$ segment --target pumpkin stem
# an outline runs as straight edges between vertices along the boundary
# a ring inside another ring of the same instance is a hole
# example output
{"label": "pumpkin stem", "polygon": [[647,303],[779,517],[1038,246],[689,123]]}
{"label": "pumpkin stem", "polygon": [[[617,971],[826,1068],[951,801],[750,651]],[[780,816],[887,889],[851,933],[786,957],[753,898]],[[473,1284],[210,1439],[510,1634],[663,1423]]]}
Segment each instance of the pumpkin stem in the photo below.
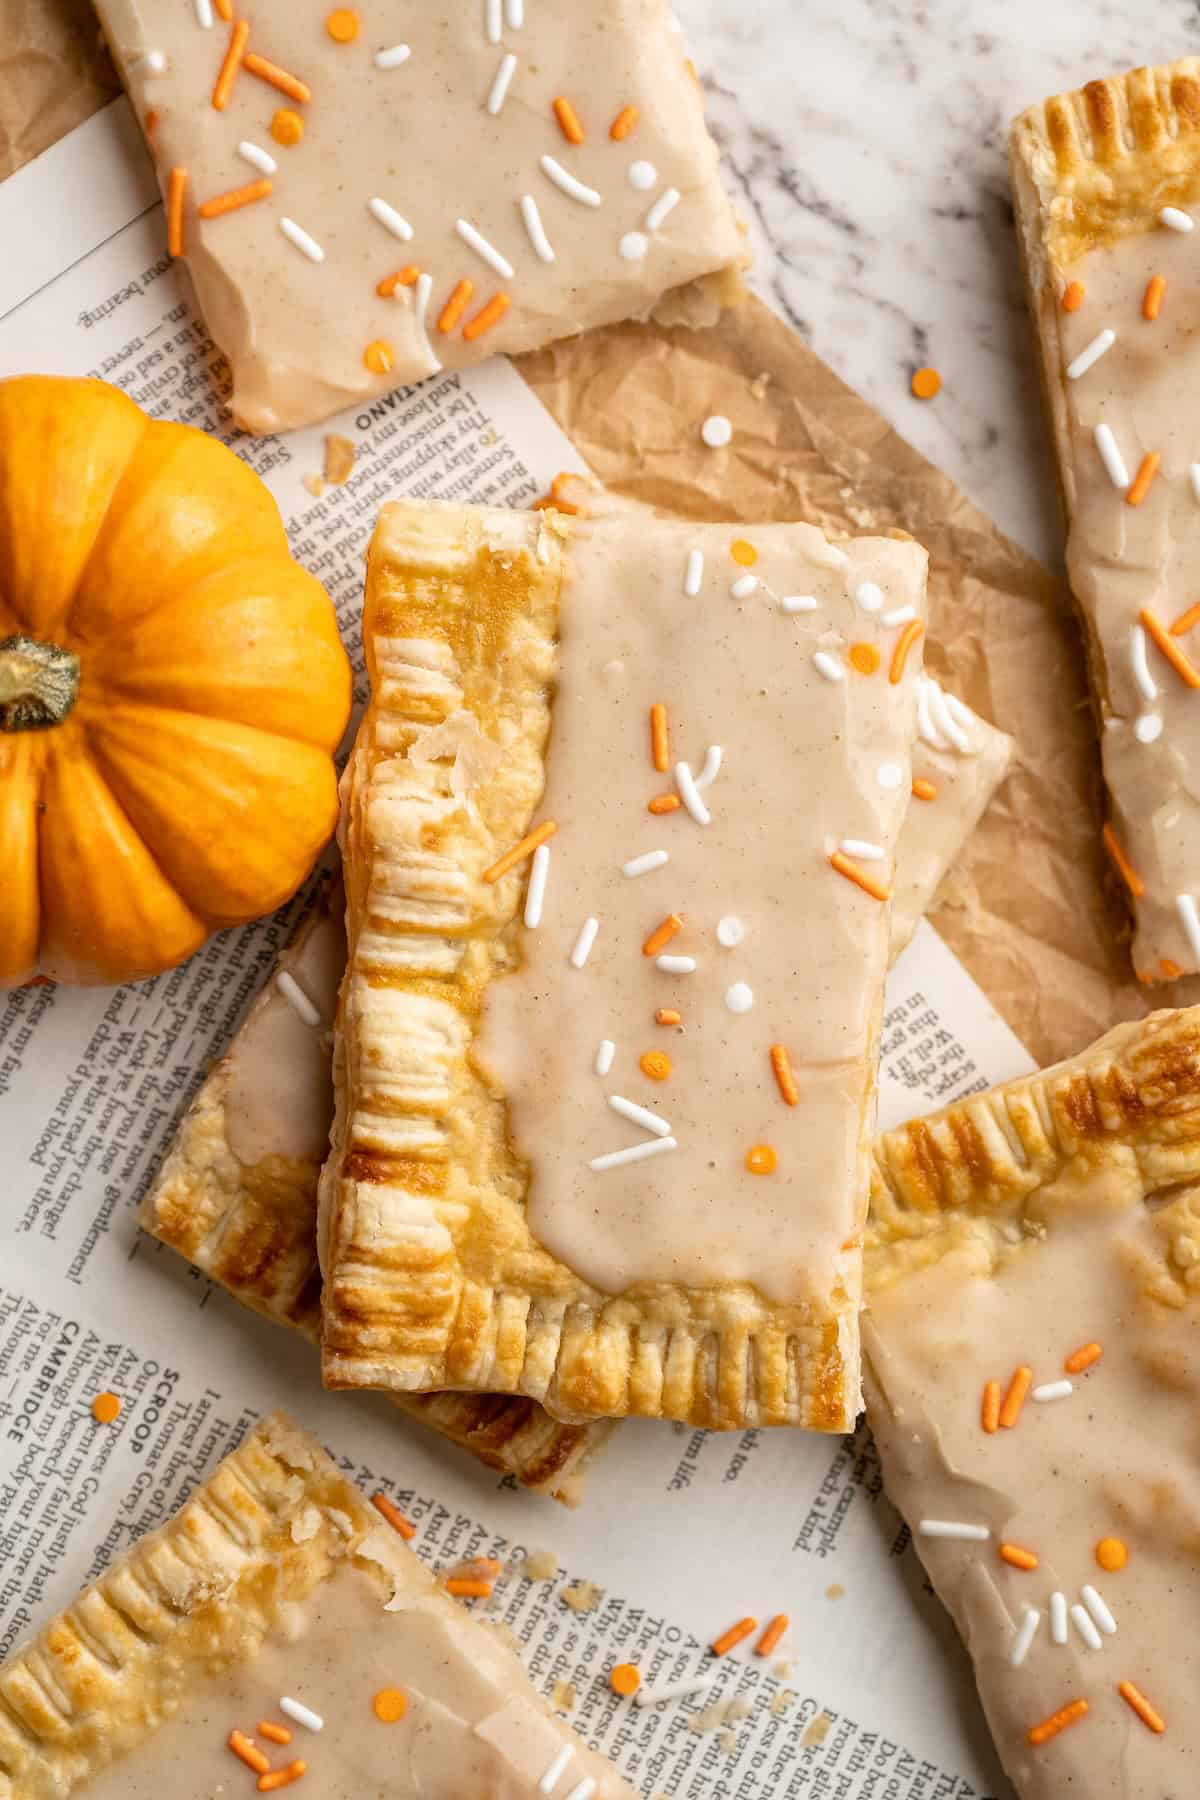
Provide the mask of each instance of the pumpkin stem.
{"label": "pumpkin stem", "polygon": [[0,732],[14,733],[32,729],[46,729],[61,724],[69,714],[77,697],[80,675],[79,656],[59,646],[44,643],[23,634],[14,634],[0,641]]}

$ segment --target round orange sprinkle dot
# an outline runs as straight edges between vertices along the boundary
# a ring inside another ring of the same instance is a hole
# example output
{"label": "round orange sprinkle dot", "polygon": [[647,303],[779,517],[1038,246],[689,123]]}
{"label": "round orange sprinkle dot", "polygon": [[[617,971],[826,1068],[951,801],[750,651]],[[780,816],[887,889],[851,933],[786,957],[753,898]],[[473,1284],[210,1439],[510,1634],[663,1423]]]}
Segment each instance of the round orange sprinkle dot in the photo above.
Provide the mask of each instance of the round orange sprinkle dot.
{"label": "round orange sprinkle dot", "polygon": [[935,368],[926,366],[917,369],[912,376],[911,389],[914,396],[922,400],[929,400],[936,396],[941,389],[942,381],[940,374]]}
{"label": "round orange sprinkle dot", "polygon": [[758,558],[758,552],[751,543],[743,539],[736,539],[731,543],[730,552],[734,561],[743,566],[749,567],[754,565]]}
{"label": "round orange sprinkle dot", "polygon": [[100,1424],[111,1424],[116,1420],[122,1409],[122,1403],[119,1397],[110,1391],[105,1391],[94,1398],[91,1404],[91,1410],[94,1420]]}
{"label": "round orange sprinkle dot", "polygon": [[392,1687],[384,1687],[373,1696],[372,1707],[376,1717],[383,1723],[393,1723],[399,1721],[406,1713],[408,1704],[406,1696],[400,1689]]}
{"label": "round orange sprinkle dot", "polygon": [[881,660],[880,652],[875,645],[861,640],[851,645],[848,652],[849,659],[853,667],[863,675],[872,675],[878,670]]}
{"label": "round orange sprinkle dot", "polygon": [[633,1696],[641,1685],[640,1673],[636,1665],[629,1663],[614,1665],[609,1675],[609,1684],[613,1691],[619,1695],[627,1698]]}
{"label": "round orange sprinkle dot", "polygon": [[368,344],[363,354],[363,361],[370,371],[377,374],[387,374],[393,369],[395,357],[392,346],[384,340],[376,340]]}
{"label": "round orange sprinkle dot", "polygon": [[670,1057],[663,1051],[651,1050],[643,1054],[638,1062],[643,1073],[651,1080],[664,1081],[670,1076],[672,1068]]}
{"label": "round orange sprinkle dot", "polygon": [[289,147],[297,145],[303,137],[305,126],[302,116],[290,108],[280,108],[273,114],[270,129],[272,138],[282,146]]}
{"label": "round orange sprinkle dot", "polygon": [[328,14],[325,21],[328,34],[335,42],[343,44],[351,43],[357,38],[360,28],[360,20],[358,14],[351,8],[338,8]]}
{"label": "round orange sprinkle dot", "polygon": [[1105,1537],[1098,1541],[1094,1550],[1095,1559],[1100,1568],[1110,1573],[1122,1570],[1128,1561],[1128,1549],[1123,1540],[1115,1537]]}
{"label": "round orange sprinkle dot", "polygon": [[745,1166],[749,1172],[759,1175],[768,1175],[776,1170],[778,1159],[775,1150],[767,1143],[753,1145],[747,1152],[745,1158]]}

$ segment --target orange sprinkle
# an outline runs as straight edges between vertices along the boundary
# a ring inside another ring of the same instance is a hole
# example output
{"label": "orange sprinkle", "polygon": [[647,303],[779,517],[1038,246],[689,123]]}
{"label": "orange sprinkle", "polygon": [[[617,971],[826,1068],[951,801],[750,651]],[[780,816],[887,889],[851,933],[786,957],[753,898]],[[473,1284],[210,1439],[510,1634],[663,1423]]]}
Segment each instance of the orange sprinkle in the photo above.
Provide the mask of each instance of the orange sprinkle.
{"label": "orange sprinkle", "polygon": [[254,53],[249,53],[244,57],[242,66],[249,72],[298,102],[305,103],[311,99],[311,91],[305,83],[276,64]]}
{"label": "orange sprinkle", "polygon": [[1109,1573],[1119,1572],[1127,1565],[1129,1551],[1124,1541],[1116,1537],[1105,1537],[1098,1541],[1094,1550],[1095,1559],[1099,1567]]}
{"label": "orange sprinkle", "polygon": [[283,147],[292,147],[299,143],[304,135],[305,125],[303,118],[291,109],[281,108],[276,111],[272,119],[270,129],[273,139]]}
{"label": "orange sprinkle", "polygon": [[560,96],[553,101],[552,110],[562,132],[567,141],[574,145],[583,144],[585,135],[583,128],[572,104],[567,98]]}
{"label": "orange sprinkle", "polygon": [[358,14],[351,8],[338,8],[328,13],[325,23],[328,35],[335,42],[341,44],[351,43],[357,38],[360,28],[360,20]]}
{"label": "orange sprinkle", "polygon": [[147,112],[144,119],[144,129],[148,136],[154,132],[161,119],[161,114],[159,109],[151,107]]}
{"label": "orange sprinkle", "polygon": [[257,1734],[278,1745],[288,1745],[292,1739],[292,1732],[286,1727],[272,1720],[264,1719],[259,1721],[256,1727]]}
{"label": "orange sprinkle", "polygon": [[1081,282],[1074,280],[1069,283],[1063,294],[1061,304],[1064,311],[1071,313],[1078,311],[1082,304],[1086,290]]}
{"label": "orange sprinkle", "polygon": [[377,1719],[384,1723],[393,1723],[399,1721],[407,1711],[408,1705],[407,1698],[403,1691],[394,1687],[385,1687],[376,1692],[372,1701],[372,1709]]}
{"label": "orange sprinkle", "polygon": [[998,1548],[999,1557],[1009,1565],[1022,1571],[1031,1572],[1039,1567],[1039,1558],[1036,1553],[1017,1545],[1002,1542]]}
{"label": "orange sprinkle", "polygon": [[1145,498],[1160,466],[1161,457],[1159,452],[1149,452],[1143,457],[1133,481],[1126,493],[1126,504],[1135,507],[1141,505]]}
{"label": "orange sprinkle", "polygon": [[416,1536],[416,1528],[395,1505],[388,1496],[381,1492],[372,1496],[372,1503],[386,1521],[407,1541]]}
{"label": "orange sprinkle", "polygon": [[908,621],[895,644],[889,669],[889,681],[891,685],[898,685],[902,678],[910,651],[925,631],[923,622],[919,619]]}
{"label": "orange sprinkle", "polygon": [[655,1012],[655,1022],[661,1026],[674,1026],[681,1023],[681,1014],[677,1009],[661,1008]]}
{"label": "orange sprinkle", "polygon": [[550,485],[551,502],[560,510],[574,516],[582,516],[584,509],[563,497],[563,489],[575,478],[570,471],[562,471],[555,476]]}
{"label": "orange sprinkle", "polygon": [[1072,1375],[1084,1372],[1101,1359],[1103,1352],[1101,1344],[1093,1341],[1079,1347],[1067,1356],[1064,1363],[1065,1372]]}
{"label": "orange sprinkle", "polygon": [[914,797],[923,801],[932,801],[936,799],[938,790],[935,785],[926,778],[913,778],[912,785],[912,793]]}
{"label": "orange sprinkle", "polygon": [[635,1664],[623,1663],[614,1666],[610,1671],[608,1679],[610,1687],[616,1694],[626,1698],[632,1697],[641,1685],[640,1673]]}
{"label": "orange sprinkle", "polygon": [[770,1045],[770,1060],[780,1094],[787,1106],[798,1105],[799,1095],[787,1048],[781,1042]]}
{"label": "orange sprinkle", "polygon": [[494,883],[521,861],[530,856],[542,844],[557,832],[558,827],[555,821],[548,819],[526,835],[483,873],[482,879],[488,883]]}
{"label": "orange sprinkle", "polygon": [[610,140],[621,141],[628,137],[636,127],[640,115],[639,110],[635,105],[630,104],[623,107],[617,114],[610,125],[609,132]]}
{"label": "orange sprinkle", "polygon": [[993,1379],[984,1384],[981,1408],[981,1423],[983,1431],[988,1434],[994,1434],[999,1426],[1001,1396],[999,1383]]}
{"label": "orange sprinkle", "polygon": [[915,398],[928,401],[937,395],[942,385],[942,378],[935,368],[926,366],[916,369],[911,380],[911,390]]}
{"label": "orange sprinkle", "polygon": [[674,792],[653,797],[648,804],[648,811],[656,815],[664,815],[679,809],[681,805],[680,798]]}
{"label": "orange sprinkle", "polygon": [[666,706],[660,703],[654,703],[650,709],[650,729],[652,760],[655,771],[666,772],[670,766],[668,725]]}
{"label": "orange sprinkle", "polygon": [[1128,1681],[1121,1681],[1117,1687],[1118,1693],[1149,1729],[1159,1735],[1167,1730],[1166,1723],[1158,1712],[1134,1684]]}
{"label": "orange sprinkle", "polygon": [[890,891],[862,869],[839,850],[834,852],[829,859],[830,864],[834,870],[852,882],[873,898],[880,902],[886,902],[890,897]]}
{"label": "orange sprinkle", "polygon": [[721,1657],[756,1630],[758,1623],[757,1619],[748,1616],[741,1619],[712,1641],[710,1648],[713,1654]]}
{"label": "orange sprinkle", "polygon": [[1145,893],[1145,884],[1130,863],[1123,850],[1110,823],[1105,822],[1102,832],[1104,845],[1115,868],[1131,894],[1137,899]]}
{"label": "orange sprinkle", "polygon": [[453,331],[464,313],[474,291],[474,283],[468,278],[462,278],[453,289],[442,310],[437,322],[438,330],[444,334],[448,334]]}
{"label": "orange sprinkle", "polygon": [[1084,1717],[1089,1711],[1088,1701],[1081,1699],[1077,1699],[1059,1710],[1028,1731],[1026,1740],[1033,1746],[1040,1746],[1056,1736],[1062,1731]]}
{"label": "orange sprinkle", "polygon": [[649,957],[657,955],[680,930],[683,924],[683,918],[674,912],[665,917],[645,940],[642,947],[643,955]]}
{"label": "orange sprinkle", "polygon": [[168,252],[173,257],[181,257],[184,252],[183,219],[183,205],[188,177],[186,168],[176,166],[172,168],[169,176],[167,200]]}
{"label": "orange sprinkle", "polygon": [[511,301],[509,295],[503,292],[496,292],[463,328],[463,337],[468,341],[475,341],[496,325],[510,307]]}
{"label": "orange sprinkle", "polygon": [[363,362],[370,371],[377,374],[388,374],[394,366],[394,352],[391,345],[386,340],[375,340],[367,345],[363,353]]}
{"label": "orange sprinkle", "polygon": [[999,1415],[999,1425],[1007,1430],[1015,1427],[1032,1383],[1032,1369],[1027,1365],[1019,1365],[1014,1372],[1003,1400]]}
{"label": "orange sprinkle", "polygon": [[122,1409],[122,1403],[119,1397],[110,1391],[105,1391],[96,1396],[91,1403],[91,1412],[95,1421],[100,1424],[111,1424],[116,1420]]}
{"label": "orange sprinkle", "polygon": [[735,539],[730,546],[730,553],[734,561],[742,566],[749,567],[753,566],[759,557],[756,549],[749,541],[742,539]]}
{"label": "orange sprinkle", "polygon": [[1171,635],[1176,636],[1185,635],[1200,619],[1200,602],[1196,602],[1171,623],[1170,630]]}
{"label": "orange sprinkle", "polygon": [[305,1774],[307,1766],[303,1760],[296,1760],[284,1768],[271,1771],[260,1776],[257,1785],[258,1792],[276,1791],[292,1784]]}
{"label": "orange sprinkle", "polygon": [[214,0],[215,8],[218,17],[224,22],[231,22],[234,17],[232,0]]}
{"label": "orange sprinkle", "polygon": [[745,1166],[748,1172],[757,1175],[768,1175],[776,1171],[778,1160],[777,1153],[770,1144],[761,1143],[752,1146],[746,1153]]}
{"label": "orange sprinkle", "polygon": [[445,1582],[445,1593],[456,1597],[469,1598],[486,1598],[492,1594],[494,1585],[491,1581],[466,1577],[452,1577]]}
{"label": "orange sprinkle", "polygon": [[768,1656],[776,1647],[786,1632],[790,1623],[788,1615],[780,1613],[771,1618],[754,1648],[754,1654],[758,1656]]}
{"label": "orange sprinkle", "polygon": [[1162,301],[1167,285],[1164,277],[1156,274],[1149,281],[1144,293],[1142,310],[1144,319],[1150,321],[1156,320],[1159,316]]}
{"label": "orange sprinkle", "polygon": [[670,1058],[664,1051],[652,1050],[643,1054],[639,1061],[639,1067],[648,1078],[657,1081],[666,1081],[673,1070]]}
{"label": "orange sprinkle", "polygon": [[417,281],[420,271],[418,265],[410,264],[379,281],[376,290],[378,296],[386,298],[393,297],[397,288],[411,286]]}
{"label": "orange sprinkle", "polygon": [[228,1748],[256,1773],[262,1774],[268,1771],[271,1765],[268,1757],[255,1745],[251,1739],[239,1730],[234,1729],[230,1732],[227,1742]]}
{"label": "orange sprinkle", "polygon": [[208,219],[219,217],[265,198],[272,193],[272,183],[269,179],[263,178],[246,186],[217,195],[199,205],[198,213],[201,218]]}
{"label": "orange sprinkle", "polygon": [[1161,974],[1165,979],[1172,980],[1178,978],[1182,973],[1181,967],[1168,958],[1160,959],[1159,969]]}
{"label": "orange sprinkle", "polygon": [[211,98],[211,104],[218,112],[225,109],[231,95],[238,70],[241,64],[250,31],[249,21],[239,20],[233,26],[228,45],[216,80]]}
{"label": "orange sprinkle", "polygon": [[880,667],[881,655],[876,646],[868,642],[861,641],[851,644],[848,651],[848,659],[857,672],[867,676],[873,675]]}

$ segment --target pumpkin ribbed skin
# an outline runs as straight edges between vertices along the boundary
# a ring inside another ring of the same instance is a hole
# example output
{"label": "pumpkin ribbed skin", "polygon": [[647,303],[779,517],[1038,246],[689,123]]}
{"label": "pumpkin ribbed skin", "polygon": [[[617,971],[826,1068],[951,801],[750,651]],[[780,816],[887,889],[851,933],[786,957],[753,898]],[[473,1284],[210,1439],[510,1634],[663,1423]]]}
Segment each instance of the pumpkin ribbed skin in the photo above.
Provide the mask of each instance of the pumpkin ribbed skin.
{"label": "pumpkin ribbed skin", "polygon": [[[351,679],[330,601],[320,583],[293,561],[277,506],[260,479],[226,447],[193,428],[151,421],[121,391],[97,381],[30,376],[0,382],[0,984],[20,983],[37,974],[74,983],[111,984],[152,975],[189,956],[213,931],[268,913],[295,892],[332,833],[338,805],[332,756],[349,716]],[[26,705],[21,675],[28,668],[45,700]]]}

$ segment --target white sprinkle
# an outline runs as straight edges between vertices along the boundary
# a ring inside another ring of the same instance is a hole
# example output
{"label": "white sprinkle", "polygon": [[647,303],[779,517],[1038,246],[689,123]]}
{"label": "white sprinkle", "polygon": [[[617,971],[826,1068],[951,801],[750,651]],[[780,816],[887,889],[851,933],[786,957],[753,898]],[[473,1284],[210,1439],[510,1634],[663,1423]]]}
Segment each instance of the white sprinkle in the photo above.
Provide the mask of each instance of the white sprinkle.
{"label": "white sprinkle", "polygon": [[1092,1618],[1103,1633],[1114,1636],[1118,1629],[1116,1620],[1103,1598],[1095,1587],[1086,1583],[1081,1589],[1081,1598]]}
{"label": "white sprinkle", "polygon": [[659,1115],[618,1094],[608,1095],[608,1102],[611,1108],[623,1117],[656,1136],[663,1137],[671,1134],[671,1125]]}
{"label": "white sprinkle", "polygon": [[524,925],[533,930],[541,924],[550,858],[550,847],[543,842],[534,850],[524,908]]}
{"label": "white sprinkle", "polygon": [[1102,1649],[1102,1641],[1095,1624],[1083,1605],[1076,1603],[1069,1606],[1070,1617],[1083,1641],[1093,1650]]}
{"label": "white sprinkle", "polygon": [[1027,1606],[1010,1652],[1009,1662],[1011,1667],[1020,1667],[1024,1662],[1038,1630],[1041,1616],[1037,1609]]}
{"label": "white sprinkle", "polygon": [[551,1794],[575,1754],[573,1745],[568,1743],[561,1748],[547,1767],[539,1782],[538,1792],[545,1795]]}
{"label": "white sprinkle", "polygon": [[705,789],[713,783],[721,770],[723,753],[721,746],[712,745],[707,748],[704,761],[699,774],[694,777],[696,789]]}
{"label": "white sprinkle", "polygon": [[886,761],[878,766],[876,773],[876,779],[881,788],[890,791],[900,788],[903,778],[903,770],[901,764],[891,761]]}
{"label": "white sprinkle", "polygon": [[487,264],[504,279],[511,279],[515,272],[513,266],[471,222],[461,218],[456,221],[456,229],[459,235],[479,256]]}
{"label": "white sprinkle", "polygon": [[910,622],[917,617],[916,609],[909,604],[882,614],[881,623],[888,628],[899,626]]}
{"label": "white sprinkle", "polygon": [[708,447],[715,448],[726,447],[730,442],[733,434],[730,420],[725,415],[713,414],[706,418],[702,424],[700,434],[703,441]]}
{"label": "white sprinkle", "polygon": [[855,597],[857,604],[865,611],[869,613],[877,612],[882,608],[885,598],[883,591],[876,582],[864,581],[856,588]]}
{"label": "white sprinkle", "polygon": [[702,826],[711,824],[711,815],[701,797],[688,762],[678,762],[675,766],[676,783],[685,807],[693,819]]}
{"label": "white sprinkle", "polygon": [[787,614],[794,614],[815,611],[818,605],[817,599],[813,596],[803,595],[789,595],[783,597],[781,601],[782,610]]}
{"label": "white sprinkle", "polygon": [[485,0],[485,34],[488,42],[492,44],[500,43],[502,36],[502,9],[501,0]]}
{"label": "white sprinkle", "polygon": [[710,1692],[715,1684],[710,1680],[694,1680],[674,1685],[655,1688],[640,1687],[634,1697],[635,1705],[639,1707],[657,1706],[673,1701],[688,1698],[694,1695]]}
{"label": "white sprinkle", "polygon": [[[419,338],[431,361],[433,371],[441,370],[442,365],[429,340],[426,323],[427,311],[433,287],[433,276],[427,272],[422,272],[418,277],[415,289],[414,316]],[[398,287],[396,291],[399,296],[405,291]]]}
{"label": "white sprinkle", "polygon": [[730,591],[731,596],[740,600],[748,597],[756,591],[759,585],[758,578],[751,574],[747,574],[740,577],[731,584]]}
{"label": "white sprinkle", "polygon": [[368,203],[368,208],[375,219],[402,241],[409,242],[414,235],[412,226],[401,214],[386,201],[379,197],[372,197]]}
{"label": "white sprinkle", "polygon": [[1068,1615],[1065,1595],[1060,1591],[1054,1591],[1050,1597],[1050,1626],[1052,1641],[1057,1645],[1065,1645],[1068,1641]]}
{"label": "white sprinkle", "polygon": [[645,216],[645,225],[648,231],[655,232],[660,228],[679,202],[681,196],[679,190],[670,186],[658,197]]}
{"label": "white sprinkle", "polygon": [[981,1525],[963,1522],[932,1519],[924,1519],[919,1522],[918,1531],[921,1536],[933,1538],[983,1542],[990,1538],[990,1529]]}
{"label": "white sprinkle", "polygon": [[594,1062],[595,1073],[602,1076],[607,1075],[611,1068],[615,1057],[615,1045],[612,1040],[604,1039],[600,1043],[597,1049]]}
{"label": "white sprinkle", "polygon": [[693,597],[699,593],[702,582],[704,569],[704,555],[700,549],[693,549],[688,553],[683,588],[684,594]]}
{"label": "white sprinkle", "polygon": [[619,254],[624,260],[639,261],[645,257],[649,248],[649,240],[645,234],[637,231],[630,231],[622,236],[618,245]]}
{"label": "white sprinkle", "polygon": [[845,669],[838,659],[826,651],[818,651],[814,653],[813,662],[819,673],[827,680],[834,683],[840,682],[845,679]]}
{"label": "white sprinkle", "polygon": [[1189,470],[1189,478],[1194,498],[1200,502],[1200,463],[1191,463]]}
{"label": "white sprinkle", "polygon": [[1073,1383],[1067,1378],[1033,1387],[1030,1398],[1035,1402],[1044,1403],[1051,1402],[1071,1396],[1074,1391]]}
{"label": "white sprinkle", "polygon": [[753,991],[749,984],[740,981],[732,984],[725,991],[724,999],[728,1010],[735,1014],[745,1014],[753,1007],[754,1001]]}
{"label": "white sprinkle", "polygon": [[1094,439],[1098,453],[1113,485],[1121,492],[1126,491],[1130,484],[1129,474],[1112,429],[1107,424],[1101,423],[1094,428]]}
{"label": "white sprinkle", "polygon": [[1159,216],[1160,222],[1165,226],[1173,230],[1184,233],[1192,231],[1194,227],[1194,221],[1190,215],[1177,208],[1168,206],[1161,209]]}
{"label": "white sprinkle", "polygon": [[152,50],[147,52],[134,63],[133,67],[135,71],[143,71],[149,74],[160,75],[165,73],[168,65],[166,56],[162,51]]}
{"label": "white sprinkle", "polygon": [[293,1698],[284,1695],[279,1702],[279,1710],[299,1724],[314,1732],[319,1732],[323,1729],[324,1721],[321,1716]]}
{"label": "white sprinkle", "polygon": [[1144,699],[1148,702],[1152,702],[1157,698],[1158,689],[1149,669],[1147,635],[1143,626],[1135,623],[1130,630],[1130,656],[1133,675],[1137,686]]}
{"label": "white sprinkle", "polygon": [[510,29],[516,30],[522,28],[524,23],[524,0],[506,0],[505,8],[507,23]]}
{"label": "white sprinkle", "polygon": [[198,24],[205,29],[212,28],[214,20],[212,0],[195,0],[195,11]]}
{"label": "white sprinkle", "polygon": [[540,166],[544,174],[564,193],[583,204],[594,207],[602,205],[602,194],[579,181],[551,156],[543,155],[540,159]]}
{"label": "white sprinkle", "polygon": [[499,115],[504,104],[518,60],[514,53],[506,53],[501,60],[492,83],[486,105],[487,112],[494,116]]}
{"label": "white sprinkle", "polygon": [[569,959],[572,966],[577,969],[583,968],[587,961],[595,941],[600,922],[594,917],[588,917],[580,929]]}
{"label": "white sprinkle", "polygon": [[644,853],[626,862],[622,867],[623,874],[627,877],[638,877],[664,865],[669,861],[669,852],[659,849]]}
{"label": "white sprinkle", "polygon": [[882,847],[870,841],[851,838],[845,838],[840,841],[839,847],[843,854],[867,861],[884,861],[886,853]]}
{"label": "white sprinkle", "polygon": [[628,178],[632,187],[639,191],[650,191],[657,183],[657,167],[648,161],[638,159],[631,164],[628,171]]}
{"label": "white sprinkle", "polygon": [[964,754],[970,750],[970,739],[960,723],[964,712],[960,702],[946,694],[934,678],[922,675],[918,684],[918,725],[920,734],[935,748],[945,748],[944,739],[948,739],[955,749]]}
{"label": "white sprinkle", "polygon": [[1066,372],[1067,378],[1071,380],[1077,379],[1090,370],[1094,365],[1112,346],[1116,340],[1116,332],[1109,328],[1102,331],[1081,351],[1067,367]]}
{"label": "white sprinkle", "polygon": [[689,974],[695,972],[697,965],[696,959],[690,956],[683,955],[661,954],[656,959],[656,967],[663,972],[673,974]]}
{"label": "white sprinkle", "polygon": [[837,567],[842,567],[848,564],[849,560],[848,554],[838,546],[825,541],[825,558],[813,558],[826,566]]}
{"label": "white sprinkle", "polygon": [[411,53],[410,46],[404,43],[399,43],[375,53],[373,61],[376,67],[382,70],[390,70],[400,67],[409,60]]}
{"label": "white sprinkle", "polygon": [[1155,742],[1162,735],[1163,725],[1161,718],[1156,715],[1147,713],[1139,716],[1134,724],[1134,733],[1137,741],[1145,745]]}
{"label": "white sprinkle", "polygon": [[246,161],[267,176],[274,175],[278,169],[278,163],[270,154],[249,140],[245,140],[238,144],[238,154]]}
{"label": "white sprinkle", "polygon": [[1195,899],[1189,894],[1181,894],[1176,897],[1176,906],[1194,957],[1200,964],[1200,920]]}
{"label": "white sprinkle", "polygon": [[918,680],[917,695],[917,708],[918,736],[932,748],[942,750],[947,748],[946,742],[934,724],[931,714],[930,699],[932,688],[932,679],[923,676]]}
{"label": "white sprinkle", "polygon": [[564,1800],[591,1800],[597,1789],[597,1782],[595,1778],[589,1776],[577,1783],[567,1794]]}
{"label": "white sprinkle", "polygon": [[280,993],[289,1003],[306,1025],[315,1028],[321,1024],[321,1014],[289,972],[282,970],[276,975],[276,985]]}
{"label": "white sprinkle", "polygon": [[546,263],[554,263],[555,253],[545,231],[535,200],[529,195],[523,195],[519,203],[522,217],[528,237],[539,259]]}
{"label": "white sprinkle", "polygon": [[611,1168],[638,1161],[677,1148],[677,1142],[672,1136],[647,1139],[640,1143],[591,1159],[589,1166],[594,1171],[600,1172]]}
{"label": "white sprinkle", "polygon": [[727,915],[718,920],[716,934],[719,943],[726,948],[734,948],[744,940],[746,928],[742,920],[735,915]]}
{"label": "white sprinkle", "polygon": [[326,254],[320,244],[301,227],[287,216],[279,218],[280,229],[287,239],[308,258],[315,263],[322,263]]}

